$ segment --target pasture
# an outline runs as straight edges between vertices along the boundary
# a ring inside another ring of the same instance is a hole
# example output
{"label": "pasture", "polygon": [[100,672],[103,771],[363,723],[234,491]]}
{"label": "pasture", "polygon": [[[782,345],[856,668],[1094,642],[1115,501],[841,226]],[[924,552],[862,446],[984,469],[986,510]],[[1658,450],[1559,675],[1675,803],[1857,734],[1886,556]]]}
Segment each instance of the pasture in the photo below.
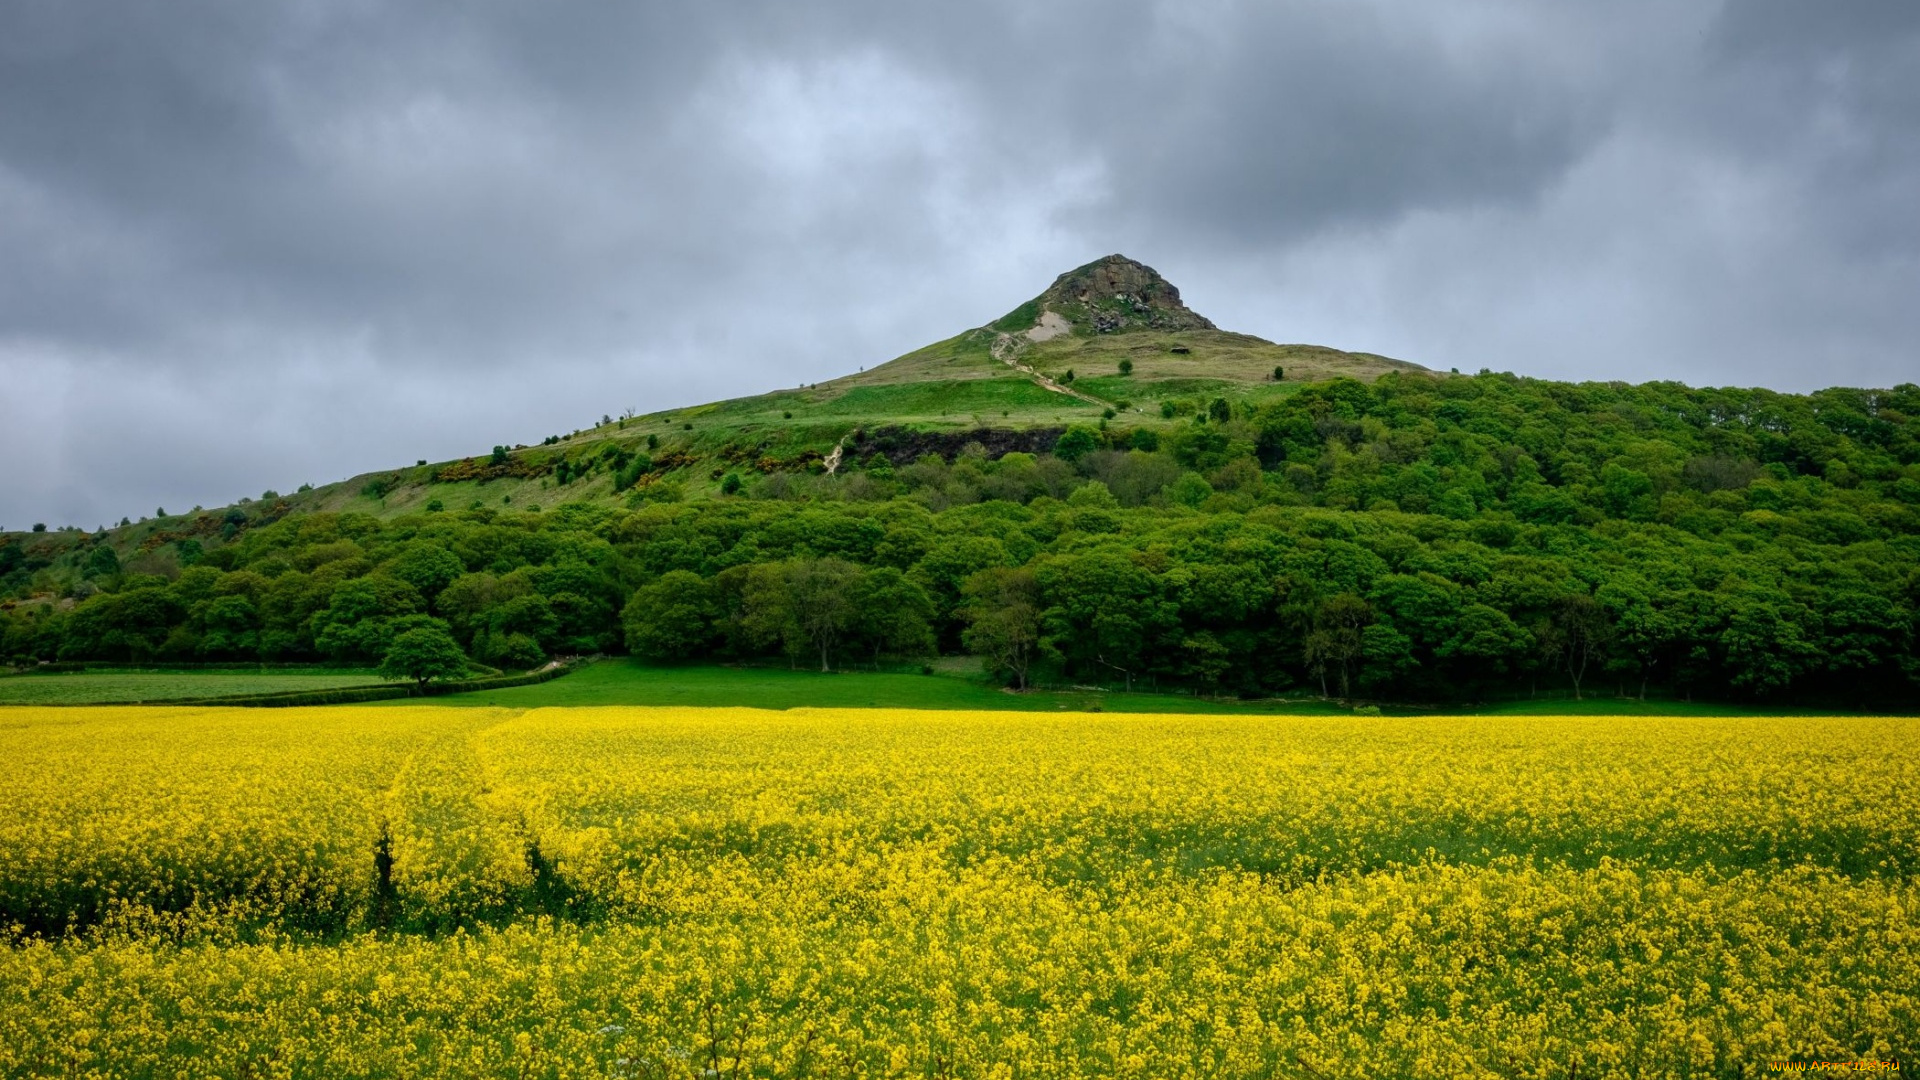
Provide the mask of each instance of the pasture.
{"label": "pasture", "polygon": [[847,671],[830,673],[772,666],[653,665],[630,658],[614,658],[587,665],[566,677],[537,685],[454,695],[433,699],[437,704],[523,708],[630,705],[692,707],[744,707],[765,709],[838,708],[1021,711],[1098,711],[1180,713],[1253,712],[1345,712],[1338,705],[1316,700],[1236,701],[1167,693],[1113,692],[1097,689],[1038,690],[1016,694],[994,687],[976,675],[978,660],[954,657],[932,673]]}
{"label": "pasture", "polygon": [[0,677],[0,705],[59,705],[152,702],[376,685],[383,680],[370,670],[262,670],[134,671],[94,671],[41,675],[35,674]]}
{"label": "pasture", "polygon": [[[535,685],[431,698],[435,706],[535,708],[593,706],[749,707],[762,709],[849,708],[937,710],[1288,715],[1342,715],[1353,711],[1342,704],[1309,696],[1255,699],[1094,688],[1038,689],[1016,694],[990,684],[980,675],[977,658],[949,656],[934,663],[932,673],[849,671],[822,673],[805,668],[713,664],[653,665],[633,658],[614,658],[587,665],[563,678]],[[1496,701],[1449,711],[1477,715],[1718,716],[1803,715],[1793,710],[1594,695],[1578,701],[1561,694]],[[1399,714],[1425,714],[1432,711],[1388,703],[1383,711]],[[417,699],[398,699],[390,704],[413,708],[425,704]]]}

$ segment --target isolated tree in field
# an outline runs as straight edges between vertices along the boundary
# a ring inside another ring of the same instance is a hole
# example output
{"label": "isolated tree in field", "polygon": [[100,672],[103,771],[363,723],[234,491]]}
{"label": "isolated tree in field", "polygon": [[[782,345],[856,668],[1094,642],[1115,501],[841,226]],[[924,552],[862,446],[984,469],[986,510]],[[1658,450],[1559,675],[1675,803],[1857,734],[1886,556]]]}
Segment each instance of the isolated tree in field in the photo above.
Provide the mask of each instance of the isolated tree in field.
{"label": "isolated tree in field", "polygon": [[964,601],[956,613],[968,624],[961,637],[967,648],[984,657],[995,670],[1011,674],[1016,688],[1026,689],[1031,664],[1040,640],[1040,590],[1033,571],[1023,568],[994,567],[975,573],[966,580],[962,590]]}
{"label": "isolated tree in field", "polygon": [[1130,376],[1133,371],[1133,363],[1131,359],[1123,358],[1118,362],[1118,371],[1121,376]]}
{"label": "isolated tree in field", "polygon": [[451,679],[465,672],[468,660],[459,645],[446,630],[436,626],[423,626],[403,633],[394,639],[378,669],[381,676],[394,679],[409,678],[423,688],[433,679]]}

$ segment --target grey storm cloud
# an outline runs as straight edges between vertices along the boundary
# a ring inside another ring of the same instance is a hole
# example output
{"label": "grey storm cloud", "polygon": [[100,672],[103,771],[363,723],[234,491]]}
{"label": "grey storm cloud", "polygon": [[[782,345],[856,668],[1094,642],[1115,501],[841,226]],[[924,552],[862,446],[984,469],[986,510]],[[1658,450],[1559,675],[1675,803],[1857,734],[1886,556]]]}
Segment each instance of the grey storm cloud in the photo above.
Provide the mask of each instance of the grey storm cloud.
{"label": "grey storm cloud", "polygon": [[1101,3],[364,4],[93,4],[0,0],[0,527],[99,523],[542,437],[629,407],[651,410],[816,380],[879,361],[999,315],[1086,259],[1119,250],[1156,265],[1218,324],[1272,338],[1383,352],[1430,365],[1580,379],[1671,379],[1794,389],[1913,380],[1920,311],[1920,7],[1903,0],[1539,4],[1522,0]]}

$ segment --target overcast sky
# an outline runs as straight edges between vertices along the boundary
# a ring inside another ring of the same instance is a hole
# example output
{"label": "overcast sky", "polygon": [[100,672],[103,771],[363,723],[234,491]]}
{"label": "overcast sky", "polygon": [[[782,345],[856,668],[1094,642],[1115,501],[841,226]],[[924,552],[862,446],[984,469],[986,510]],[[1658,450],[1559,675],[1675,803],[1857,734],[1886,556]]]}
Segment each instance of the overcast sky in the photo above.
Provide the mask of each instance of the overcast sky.
{"label": "overcast sky", "polygon": [[1454,367],[1573,379],[1667,379],[1800,390],[1920,380],[1920,4],[1912,0],[1306,1],[837,2],[89,3],[0,0],[0,527],[101,523],[528,441],[631,407],[647,411],[829,378],[992,319],[1043,289],[1058,272],[1116,250],[1156,266],[1221,327]]}

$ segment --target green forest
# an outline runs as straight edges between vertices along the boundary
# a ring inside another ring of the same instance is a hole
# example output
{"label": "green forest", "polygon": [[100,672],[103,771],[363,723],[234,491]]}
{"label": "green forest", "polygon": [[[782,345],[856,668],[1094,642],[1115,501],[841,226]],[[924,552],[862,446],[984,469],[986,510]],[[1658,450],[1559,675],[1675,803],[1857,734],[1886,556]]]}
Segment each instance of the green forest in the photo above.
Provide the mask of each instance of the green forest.
{"label": "green forest", "polygon": [[1087,684],[1258,696],[1302,691],[1353,700],[1444,704],[1543,691],[1862,707],[1909,706],[1920,687],[1920,386],[1809,394],[1392,372],[1370,384],[1343,377],[1255,403],[1206,395],[1042,433],[1038,452],[1018,451],[992,426],[848,456],[837,464],[716,459],[656,437],[646,462],[663,474],[612,504],[566,501],[566,482],[593,469],[633,470],[633,454],[564,460],[551,506],[433,506],[399,515],[295,512],[268,500],[224,510],[210,529],[151,532],[136,551],[109,532],[10,533],[0,544],[0,655],[19,665],[56,660],[380,663],[403,635],[449,638],[478,664],[526,669],[557,655],[628,652],[657,661],[781,657],[796,666],[844,670],[965,651],[1011,686]]}

